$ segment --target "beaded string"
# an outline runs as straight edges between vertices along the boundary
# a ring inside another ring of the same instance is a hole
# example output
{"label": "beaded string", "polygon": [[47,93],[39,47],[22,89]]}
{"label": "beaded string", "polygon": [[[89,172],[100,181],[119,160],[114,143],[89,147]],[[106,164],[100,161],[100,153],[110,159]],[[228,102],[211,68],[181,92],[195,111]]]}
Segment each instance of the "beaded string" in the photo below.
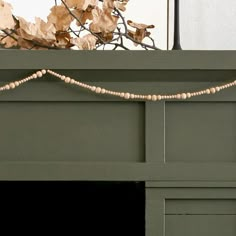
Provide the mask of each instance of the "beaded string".
{"label": "beaded string", "polygon": [[69,77],[64,75],[62,75],[51,70],[47,70],[43,69],[36,72],[29,76],[17,81],[12,82],[1,87],[0,86],[0,91],[14,89],[19,86],[31,80],[33,80],[39,78],[48,73],[55,77],[56,77],[68,84],[70,84],[75,85],[93,92],[93,93],[100,94],[106,94],[110,95],[115,96],[129,100],[138,99],[152,101],[157,101],[171,99],[182,99],[184,100],[193,97],[197,96],[214,94],[221,91],[222,90],[229,88],[233,86],[236,86],[236,80],[232,82],[221,85],[220,86],[212,87],[206,89],[193,92],[188,92],[173,94],[166,94],[162,95],[158,94],[150,94],[146,95],[142,94],[137,94],[126,92],[119,92],[100,87],[92,86]]}

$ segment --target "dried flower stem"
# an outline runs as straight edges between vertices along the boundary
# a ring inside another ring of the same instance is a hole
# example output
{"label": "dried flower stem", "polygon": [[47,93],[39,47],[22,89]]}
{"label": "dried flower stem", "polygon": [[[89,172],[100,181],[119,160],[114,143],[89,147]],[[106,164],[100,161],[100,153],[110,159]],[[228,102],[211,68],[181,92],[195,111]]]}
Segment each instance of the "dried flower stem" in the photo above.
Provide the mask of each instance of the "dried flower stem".
{"label": "dried flower stem", "polygon": [[[39,18],[34,23],[28,22],[21,17],[16,18],[9,9],[10,4],[6,4],[6,7],[3,11],[7,22],[0,24],[1,28],[7,28],[0,30],[5,34],[1,34],[0,42],[3,47],[11,47],[23,49],[40,49],[44,48],[49,49],[68,49],[75,45],[82,50],[90,50],[97,49],[101,47],[105,48],[110,45],[113,51],[117,49],[130,50],[125,44],[130,41],[146,50],[160,50],[155,44],[154,39],[150,35],[149,29],[155,27],[152,25],[148,25],[136,23],[130,20],[126,21],[122,13],[125,9],[128,0],[108,0],[103,4],[102,8],[96,3],[91,0],[84,1],[79,8],[76,2],[71,1],[69,6],[67,0],[61,0],[59,5],[57,0],[54,0],[55,5],[52,9],[47,22],[45,22]],[[77,22],[78,30],[74,30],[71,25],[74,18]],[[142,42],[144,38],[150,39],[150,44]],[[86,19],[92,19],[92,23],[88,24]],[[129,30],[128,26],[135,28],[136,31]],[[85,36],[83,32],[89,32]],[[102,2],[104,0],[98,0]]]}
{"label": "dried flower stem", "polygon": [[150,36],[148,37],[152,40],[153,44],[154,45],[149,45],[138,41],[134,39],[128,35],[128,29],[125,19],[119,10],[115,8],[114,10],[121,19],[125,30],[125,33],[118,32],[120,33],[117,33],[121,36],[123,36],[128,39],[137,44],[141,45],[143,48],[148,49],[148,48],[156,50],[161,50],[155,46],[154,39],[153,40]]}
{"label": "dried flower stem", "polygon": [[84,26],[81,21],[70,9],[64,1],[65,0],[61,0],[62,4],[65,6],[69,13],[74,19],[80,23],[81,28],[89,32],[90,33],[94,36],[98,38],[101,42],[105,44],[106,42],[97,34],[93,32]]}

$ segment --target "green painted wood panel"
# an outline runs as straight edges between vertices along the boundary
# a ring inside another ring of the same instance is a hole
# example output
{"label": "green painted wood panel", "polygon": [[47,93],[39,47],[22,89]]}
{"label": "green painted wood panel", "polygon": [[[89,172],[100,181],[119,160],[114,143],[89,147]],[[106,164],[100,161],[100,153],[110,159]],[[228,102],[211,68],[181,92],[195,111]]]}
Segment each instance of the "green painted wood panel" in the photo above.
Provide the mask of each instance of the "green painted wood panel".
{"label": "green painted wood panel", "polygon": [[235,123],[236,117],[236,103],[222,102],[204,102],[199,103],[195,102],[178,102],[176,103],[166,102],[165,114],[166,138],[166,159],[165,157],[166,162],[236,162],[236,127]]}
{"label": "green painted wood panel", "polygon": [[146,219],[147,223],[146,232],[146,236],[185,236],[210,235],[214,236],[215,235],[219,236],[224,235],[230,236],[235,235],[236,231],[235,223],[236,221],[236,188],[231,188],[215,187],[209,188],[193,187],[194,186],[188,188],[184,187],[180,188],[175,188],[161,187],[157,188],[149,187],[146,188]]}
{"label": "green painted wood panel", "polygon": [[[97,95],[71,85],[67,85],[49,75],[38,80],[30,82],[13,91],[0,93],[0,120],[3,125],[0,134],[0,180],[31,180],[140,181],[146,181],[146,236],[206,236],[230,236],[235,235],[236,164],[235,133],[236,103],[235,87],[221,92],[213,96],[196,97],[186,102],[173,101],[156,103],[141,101],[131,102],[118,98]],[[36,69],[46,68],[53,69],[61,73],[91,84],[119,91],[128,91],[136,93],[173,93],[198,90],[235,80],[236,76],[236,52],[193,52],[189,51],[153,52],[94,52],[52,51],[44,52],[11,50],[0,52],[2,60],[0,66],[0,85],[29,75]]]}
{"label": "green painted wood panel", "polygon": [[166,199],[165,204],[165,214],[168,215],[210,215],[208,214],[215,215],[236,215],[236,200],[234,199],[182,199]]}
{"label": "green painted wood panel", "polygon": [[123,103],[117,102],[113,103],[105,102],[104,103],[82,102],[0,102],[0,111],[1,123],[5,125],[1,128],[0,139],[0,144],[1,154],[0,161],[83,161],[87,162],[92,161],[99,162],[103,161],[116,162],[144,162],[144,108],[142,104],[138,103]]}
{"label": "green painted wood panel", "polygon": [[165,232],[165,236],[236,236],[236,215],[190,215],[186,216],[182,215],[175,216],[171,215],[167,215],[165,219],[166,227]]}
{"label": "green painted wood panel", "polygon": [[[61,74],[66,74],[72,77],[78,78],[83,81],[98,82],[158,82],[200,82],[221,82],[229,80],[233,81],[236,77],[236,70],[231,69],[229,70],[219,70],[215,69],[207,70],[197,70],[199,69],[185,70],[181,69],[181,70],[176,69],[172,70],[153,70],[155,69],[149,70],[139,69],[138,71],[133,69],[127,69],[123,70],[115,69],[114,70],[108,69],[95,69],[91,70],[87,69],[77,69],[55,69],[55,71]],[[0,69],[0,75],[1,81],[10,81],[16,78],[21,78],[33,73],[36,70],[41,69],[39,66],[34,69],[22,69],[24,68],[16,69]],[[56,81],[56,79],[48,75],[47,75],[40,79],[44,81],[46,76],[47,81]],[[180,86],[188,86],[186,83]]]}
{"label": "green painted wood panel", "polygon": [[44,67],[54,69],[102,69],[133,69],[138,70],[143,69],[148,70],[165,69],[169,70],[176,69],[192,70],[193,69],[202,70],[215,69],[220,70],[235,69],[236,55],[234,51],[186,51],[188,50],[180,51],[129,51],[88,51],[66,50],[49,50],[45,51],[43,50],[39,51],[35,50],[0,50],[0,57],[5,59],[0,63],[0,69],[34,69]]}

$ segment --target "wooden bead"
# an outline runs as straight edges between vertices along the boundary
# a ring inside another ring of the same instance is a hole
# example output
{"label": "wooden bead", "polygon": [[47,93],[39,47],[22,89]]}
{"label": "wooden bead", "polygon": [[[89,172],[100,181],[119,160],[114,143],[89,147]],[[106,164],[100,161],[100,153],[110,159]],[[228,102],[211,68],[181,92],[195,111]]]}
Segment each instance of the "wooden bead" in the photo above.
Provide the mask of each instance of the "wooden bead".
{"label": "wooden bead", "polygon": [[220,87],[216,87],[216,91],[219,92],[220,91]]}
{"label": "wooden bead", "polygon": [[66,77],[65,79],[65,83],[70,83],[71,80],[70,77]]}
{"label": "wooden bead", "polygon": [[19,86],[19,82],[17,80],[15,83],[15,86]]}
{"label": "wooden bead", "polygon": [[5,85],[5,89],[8,90],[10,89],[10,86],[9,85]]}
{"label": "wooden bead", "polygon": [[211,88],[210,90],[212,94],[216,93],[216,89],[215,88]]}
{"label": "wooden bead", "polygon": [[67,78],[65,76],[61,76],[60,78],[61,80],[65,80]]}
{"label": "wooden bead", "polygon": [[106,90],[106,94],[110,94],[111,96],[112,92],[113,91],[108,90]]}
{"label": "wooden bead", "polygon": [[36,73],[35,73],[31,76],[35,79],[38,77]]}
{"label": "wooden bead", "polygon": [[130,97],[130,93],[125,93],[124,97],[125,99],[129,99]]}
{"label": "wooden bead", "polygon": [[130,96],[131,99],[134,99],[135,97],[134,93],[133,95],[132,93]]}
{"label": "wooden bead", "polygon": [[157,100],[160,100],[158,101],[162,100],[162,96],[160,95],[158,95],[157,98]]}
{"label": "wooden bead", "polygon": [[124,97],[125,95],[126,94],[122,92],[121,94],[120,92],[120,97]]}
{"label": "wooden bead", "polygon": [[106,91],[103,87],[101,90],[101,94],[105,94],[106,92]]}
{"label": "wooden bead", "polygon": [[152,101],[157,101],[157,96],[156,95],[152,95]]}
{"label": "wooden bead", "polygon": [[43,75],[41,71],[37,71],[36,73],[38,77],[42,77],[42,75]]}
{"label": "wooden bead", "polygon": [[182,93],[181,96],[182,99],[186,99],[187,97],[188,96],[184,93]]}
{"label": "wooden bead", "polygon": [[185,94],[187,95],[187,98],[191,98],[191,94],[189,93]]}
{"label": "wooden bead", "polygon": [[147,98],[147,100],[152,100],[152,96],[150,95],[148,95]]}
{"label": "wooden bead", "polygon": [[11,89],[14,89],[15,87],[15,83],[10,83],[10,85],[9,85]]}
{"label": "wooden bead", "polygon": [[101,93],[101,90],[103,90],[99,87],[97,87],[95,91],[97,93]]}
{"label": "wooden bead", "polygon": [[47,73],[45,69],[41,70],[42,74],[46,74]]}
{"label": "wooden bead", "polygon": [[74,84],[75,82],[74,78],[73,80],[72,78],[70,81],[71,84]]}
{"label": "wooden bead", "polygon": [[94,86],[92,86],[91,89],[92,91],[96,91],[96,87]]}
{"label": "wooden bead", "polygon": [[181,94],[177,94],[176,98],[179,99],[181,99]]}

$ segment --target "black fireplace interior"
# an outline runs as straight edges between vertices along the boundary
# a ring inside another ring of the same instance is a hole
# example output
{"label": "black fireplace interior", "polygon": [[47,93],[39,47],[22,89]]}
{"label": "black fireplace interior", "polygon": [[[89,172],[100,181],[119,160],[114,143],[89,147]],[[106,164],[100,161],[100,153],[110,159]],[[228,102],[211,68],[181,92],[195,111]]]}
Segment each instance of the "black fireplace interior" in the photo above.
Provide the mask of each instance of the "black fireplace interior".
{"label": "black fireplace interior", "polygon": [[43,232],[50,232],[59,233],[65,235],[80,235],[84,236],[89,235],[114,236],[118,235],[123,236],[145,236],[145,186],[144,182],[96,182],[87,181],[83,182],[79,181],[68,182],[66,181],[62,182],[60,181],[52,182],[48,181],[44,182],[12,182],[0,182],[0,195],[2,206],[2,214],[11,218],[11,220],[22,221],[34,227],[36,231]]}

